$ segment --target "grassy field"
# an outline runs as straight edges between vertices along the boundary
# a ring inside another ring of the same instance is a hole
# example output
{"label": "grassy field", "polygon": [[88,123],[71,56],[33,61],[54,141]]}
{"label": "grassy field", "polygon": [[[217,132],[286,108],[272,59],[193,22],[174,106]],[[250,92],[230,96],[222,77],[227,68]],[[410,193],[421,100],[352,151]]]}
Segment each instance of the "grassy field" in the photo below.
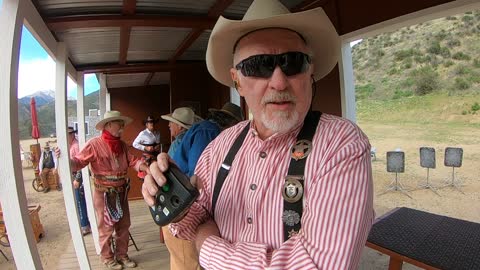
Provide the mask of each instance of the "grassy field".
{"label": "grassy field", "polygon": [[[418,183],[425,180],[427,169],[420,167],[419,148],[424,146],[436,148],[436,168],[429,171],[431,180],[439,185],[451,178],[453,168],[444,166],[444,152],[446,147],[458,147],[463,148],[463,163],[461,167],[456,169],[456,177],[460,178],[466,185],[465,189],[467,196],[461,196],[455,203],[468,208],[472,202],[467,198],[473,198],[477,206],[480,201],[479,193],[480,187],[477,177],[480,165],[480,112],[472,111],[472,107],[476,102],[480,102],[480,95],[450,96],[446,94],[419,96],[386,101],[362,100],[357,103],[357,116],[358,124],[368,136],[372,145],[377,151],[377,160],[373,162],[375,189],[377,195],[383,191],[385,186],[392,180],[393,174],[386,172],[386,152],[400,149],[405,152],[405,173],[399,175],[410,189],[415,190]],[[474,221],[480,222],[480,211],[465,212],[461,208],[451,208],[447,205],[441,206],[420,198],[411,201],[404,195],[395,195],[376,196],[376,207],[379,214],[397,205],[392,204],[392,199],[400,205],[417,207],[443,214],[448,214]],[[445,201],[449,202],[448,197],[444,197]],[[391,196],[400,197],[395,200]],[[422,203],[414,202],[419,199]],[[453,194],[448,192],[448,196]]]}
{"label": "grassy field", "polygon": [[[478,176],[480,171],[480,112],[472,113],[471,109],[473,104],[480,101],[480,95],[450,96],[446,94],[419,96],[386,101],[360,100],[357,104],[357,123],[369,137],[371,144],[377,151],[377,159],[372,162],[374,186],[374,205],[377,217],[396,207],[407,207],[480,223],[480,180]],[[454,180],[465,185],[461,189],[464,193],[449,187],[437,189],[438,195],[428,189],[421,189],[417,186],[426,181],[427,169],[421,167],[419,150],[421,146],[434,147],[436,154],[436,168],[429,171],[429,180],[432,185],[439,188],[452,179],[453,168],[444,166],[444,155],[446,147],[463,147],[463,157],[462,166],[455,169]],[[394,150],[398,148],[405,152],[405,172],[397,174],[399,181],[406,187],[411,198],[399,192],[390,192],[382,194],[395,177],[395,173],[386,172],[386,152]],[[379,269],[388,269],[388,257],[366,247],[360,267],[361,270]],[[409,270],[420,269],[406,263],[403,268]]]}

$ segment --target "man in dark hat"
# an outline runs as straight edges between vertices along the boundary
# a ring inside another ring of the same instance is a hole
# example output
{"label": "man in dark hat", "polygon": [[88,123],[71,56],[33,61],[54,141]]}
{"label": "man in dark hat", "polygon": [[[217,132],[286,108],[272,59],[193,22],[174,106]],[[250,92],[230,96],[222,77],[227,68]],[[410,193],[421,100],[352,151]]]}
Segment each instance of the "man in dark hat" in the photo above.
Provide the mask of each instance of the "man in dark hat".
{"label": "man in dark hat", "polygon": [[[76,171],[72,171],[73,184],[76,201],[77,208],[80,220],[81,230],[83,235],[87,235],[91,232],[90,223],[88,218],[87,211],[83,181],[81,170]],[[69,152],[71,157],[75,156],[80,152],[79,145],[78,141],[76,137],[77,132],[74,128],[69,126],[67,129],[68,135],[68,141],[70,145],[70,150]]]}
{"label": "man in dark hat", "polygon": [[49,191],[48,176],[52,173],[56,178],[58,163],[57,157],[52,153],[54,153],[50,147],[49,142],[46,142],[46,143],[42,152],[40,156],[39,161],[38,168],[40,172],[40,177],[42,181],[44,188],[45,186],[44,192],[48,192]]}
{"label": "man in dark hat", "polygon": [[[148,165],[154,160],[161,150],[160,135],[159,131],[155,130],[155,124],[159,121],[150,115],[143,121],[146,128],[140,132],[136,138],[132,143],[133,147],[143,152],[142,155],[143,158]],[[138,175],[140,179],[144,179],[144,173],[139,171]]]}

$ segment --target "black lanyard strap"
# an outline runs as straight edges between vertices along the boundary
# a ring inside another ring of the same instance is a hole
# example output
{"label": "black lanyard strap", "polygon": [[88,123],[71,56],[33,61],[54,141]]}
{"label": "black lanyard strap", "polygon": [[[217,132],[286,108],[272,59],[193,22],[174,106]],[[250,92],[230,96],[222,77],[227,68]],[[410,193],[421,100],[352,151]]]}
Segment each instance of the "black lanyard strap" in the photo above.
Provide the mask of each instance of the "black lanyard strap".
{"label": "black lanyard strap", "polygon": [[[308,153],[304,158],[296,159],[294,157],[293,148],[291,151],[291,157],[288,172],[285,181],[284,189],[288,189],[290,186],[296,188],[295,195],[292,202],[284,198],[284,210],[282,218],[284,229],[284,239],[285,241],[297,233],[298,233],[301,227],[301,219],[303,212],[304,175],[305,165],[308,157]],[[314,111],[310,111],[305,118],[303,127],[297,136],[296,145],[303,145],[302,143],[308,146],[311,151],[312,145],[312,140],[316,130],[322,112]]]}
{"label": "black lanyard strap", "polygon": [[[292,157],[290,163],[287,176],[285,182],[290,181],[301,184],[297,187],[299,190],[300,198],[295,198],[296,202],[289,202],[284,199],[284,239],[287,240],[300,230],[301,224],[300,220],[303,212],[303,192],[304,170],[308,154],[303,158],[297,159],[293,159],[294,153],[290,153]],[[236,154],[239,150],[243,143],[250,127],[250,124],[247,124],[240,134],[239,134],[220,167],[218,172],[212,197],[212,216],[214,215],[217,201],[224,182],[227,177]],[[321,112],[315,111],[309,111],[304,121],[304,124],[296,139],[296,144],[303,142],[310,142],[309,147],[312,147],[311,143],[321,116]]]}
{"label": "black lanyard strap", "polygon": [[216,215],[215,214],[215,209],[219,194],[226,178],[227,177],[236,154],[242,145],[245,138],[250,128],[250,124],[249,122],[238,136],[233,144],[219,169],[216,180],[213,194],[212,199],[212,216]]}

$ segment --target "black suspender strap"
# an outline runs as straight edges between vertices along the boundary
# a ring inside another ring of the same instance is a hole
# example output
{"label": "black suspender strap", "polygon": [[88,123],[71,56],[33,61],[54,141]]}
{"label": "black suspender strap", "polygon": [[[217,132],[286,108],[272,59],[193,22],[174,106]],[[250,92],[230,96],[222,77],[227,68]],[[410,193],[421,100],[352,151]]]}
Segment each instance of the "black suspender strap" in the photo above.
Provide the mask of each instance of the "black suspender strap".
{"label": "black suspender strap", "polygon": [[219,194],[225,180],[228,175],[231,166],[236,154],[242,145],[250,127],[250,122],[244,128],[240,134],[239,134],[224,160],[224,161],[219,169],[216,180],[213,194],[212,195],[212,217],[215,213],[215,209]]}
{"label": "black suspender strap", "polygon": [[[287,240],[301,229],[301,220],[303,209],[303,193],[304,171],[306,159],[312,148],[312,140],[320,119],[321,112],[315,111],[309,111],[304,121],[304,125],[298,135],[297,140],[290,153],[292,158],[291,159],[283,190],[284,204],[284,212],[282,218],[284,226],[284,240]],[[214,215],[218,197],[236,154],[243,143],[250,127],[248,123],[237,138],[227,154],[218,172],[212,197],[212,215]]]}
{"label": "black suspender strap", "polygon": [[302,128],[297,137],[297,141],[290,151],[291,157],[288,173],[286,177],[282,194],[284,199],[284,211],[282,216],[282,220],[284,225],[284,241],[288,240],[289,238],[298,233],[301,227],[301,219],[303,210],[304,171],[307,158],[312,149],[312,140],[316,130],[321,114],[319,111],[310,111],[306,117]]}

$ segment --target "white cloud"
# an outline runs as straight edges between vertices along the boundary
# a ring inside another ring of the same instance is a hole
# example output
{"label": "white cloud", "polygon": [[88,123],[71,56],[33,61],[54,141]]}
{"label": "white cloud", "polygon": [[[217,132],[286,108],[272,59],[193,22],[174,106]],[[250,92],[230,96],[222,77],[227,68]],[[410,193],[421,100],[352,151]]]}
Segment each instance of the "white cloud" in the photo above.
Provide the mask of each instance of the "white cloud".
{"label": "white cloud", "polygon": [[357,40],[350,42],[350,46],[352,47],[357,44],[361,42],[363,39],[358,39],[360,40]]}
{"label": "white cloud", "polygon": [[[55,63],[52,58],[48,57],[49,58],[38,58],[21,61],[19,65],[18,84],[18,97],[20,98],[25,96],[30,95],[38,91],[55,90]],[[67,82],[67,93],[76,90],[76,84],[67,76],[69,82]]]}
{"label": "white cloud", "polygon": [[45,90],[55,90],[55,63],[50,57],[42,59],[38,58],[25,61],[21,61],[19,65],[18,84],[18,97],[20,98],[34,93],[35,92]]}

